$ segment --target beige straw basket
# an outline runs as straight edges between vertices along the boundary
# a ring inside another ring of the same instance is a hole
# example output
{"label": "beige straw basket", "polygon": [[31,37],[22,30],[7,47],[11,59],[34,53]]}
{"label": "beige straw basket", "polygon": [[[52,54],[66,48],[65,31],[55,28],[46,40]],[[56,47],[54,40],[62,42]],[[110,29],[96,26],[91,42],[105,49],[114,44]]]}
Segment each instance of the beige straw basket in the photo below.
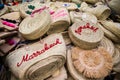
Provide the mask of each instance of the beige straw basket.
{"label": "beige straw basket", "polygon": [[98,23],[99,26],[103,31],[106,37],[110,39],[111,40],[116,43],[120,43],[120,41],[118,37],[111,32],[105,28],[104,29],[103,25]]}
{"label": "beige straw basket", "polygon": [[24,19],[19,26],[19,31],[22,35],[23,37],[29,40],[32,40],[37,39],[44,35],[48,30],[50,28],[51,18],[49,12],[46,10],[42,11],[40,14],[36,14],[32,17],[30,16]]}
{"label": "beige straw basket", "polygon": [[[38,2],[32,2],[28,3],[23,3],[20,7],[20,13],[22,18],[28,17],[30,15],[26,13],[27,11],[32,12],[35,10],[42,8],[42,7],[46,5],[41,4]],[[34,9],[30,9],[29,6],[31,5],[35,7]]]}
{"label": "beige straw basket", "polygon": [[96,16],[92,15],[94,14],[89,13],[85,12],[87,13],[79,12],[71,11],[70,14],[70,16],[72,23],[79,21],[81,21],[81,20],[86,22],[90,22],[96,24],[97,23],[97,19]]}
{"label": "beige straw basket", "polygon": [[111,55],[112,57],[114,55],[115,49],[114,45],[110,39],[109,41],[109,39],[105,37],[101,40],[100,45],[100,46],[105,48]]}
{"label": "beige straw basket", "polygon": [[111,12],[110,8],[100,2],[99,2],[95,4],[96,6],[97,7],[92,7],[88,6],[88,4],[84,2],[81,4],[80,10],[82,11],[89,12],[95,15],[98,19],[103,20],[107,19],[109,16]]}
{"label": "beige straw basket", "polygon": [[73,47],[71,53],[72,51],[72,55],[71,58],[72,56],[73,65],[74,65],[76,70],[80,73],[81,73],[88,78],[94,78],[96,79],[105,77],[109,74],[112,69],[113,64],[112,62],[112,58],[110,54],[103,48],[99,47],[98,49],[87,50],[83,50],[77,47]]}
{"label": "beige straw basket", "polygon": [[49,31],[46,33],[49,34],[62,32],[68,28],[70,24],[70,19],[69,14],[67,9],[63,8],[59,8],[55,13],[51,15],[52,19],[52,23],[51,23]]}
{"label": "beige straw basket", "polygon": [[8,12],[8,7],[7,8],[6,4],[2,10],[0,10],[0,16]]}
{"label": "beige straw basket", "polygon": [[77,23],[79,22],[74,23],[69,29],[69,35],[73,43],[81,48],[86,49],[92,49],[98,46],[100,41],[101,41],[104,35],[103,31],[100,29],[98,25],[94,24],[81,21],[82,22]]}
{"label": "beige straw basket", "polygon": [[105,20],[107,21],[101,21],[101,23],[103,26],[104,27],[108,30],[114,34],[120,39],[120,23],[109,21]]}
{"label": "beige straw basket", "polygon": [[66,48],[65,43],[61,34],[53,34],[40,41],[24,47],[18,49],[12,52],[6,57],[6,61],[11,71],[15,76],[17,78],[21,80],[42,80],[48,77],[53,74],[53,73],[64,65],[66,57]]}
{"label": "beige straw basket", "polygon": [[12,20],[14,20],[18,23],[14,23],[15,25],[15,27],[11,27],[7,25],[4,25],[0,19],[0,26],[6,28],[8,30],[14,30],[18,28],[18,24],[19,24],[21,20],[20,13],[18,12],[10,12],[12,13],[8,13],[1,16],[0,18]]}

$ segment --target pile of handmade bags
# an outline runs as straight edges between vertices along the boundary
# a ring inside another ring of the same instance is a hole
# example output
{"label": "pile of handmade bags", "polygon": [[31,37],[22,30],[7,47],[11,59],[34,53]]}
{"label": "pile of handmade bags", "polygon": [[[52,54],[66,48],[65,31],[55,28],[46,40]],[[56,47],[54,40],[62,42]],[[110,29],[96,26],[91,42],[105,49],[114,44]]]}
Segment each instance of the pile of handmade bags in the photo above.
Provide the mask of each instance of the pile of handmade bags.
{"label": "pile of handmade bags", "polygon": [[[2,76],[10,75],[9,78],[11,80],[104,80],[108,75],[115,74],[115,78],[117,79],[120,71],[120,33],[120,24],[118,19],[118,22],[114,22],[111,17],[112,13],[115,12],[114,16],[119,16],[119,12],[112,5],[114,2],[106,0],[61,0],[61,2],[54,0],[51,1],[47,0],[42,1],[36,0],[30,2],[18,3],[20,4],[13,6],[2,5],[2,7],[0,10],[0,55],[1,59],[5,67],[12,73],[0,74]],[[0,80],[3,80],[7,77],[0,77]],[[6,70],[0,72],[2,73]]]}

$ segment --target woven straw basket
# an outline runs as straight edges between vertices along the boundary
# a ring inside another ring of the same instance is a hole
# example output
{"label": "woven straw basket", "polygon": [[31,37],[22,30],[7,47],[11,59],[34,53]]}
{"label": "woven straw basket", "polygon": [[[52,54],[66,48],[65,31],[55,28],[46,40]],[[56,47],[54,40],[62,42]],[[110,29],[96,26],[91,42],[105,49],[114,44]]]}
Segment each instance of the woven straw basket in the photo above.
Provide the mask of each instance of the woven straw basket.
{"label": "woven straw basket", "polygon": [[104,80],[104,78],[98,79],[90,79],[89,77],[89,79],[84,76],[76,70],[73,64],[72,58],[72,54],[71,50],[68,50],[67,53],[67,66],[70,73],[72,77],[76,80]]}
{"label": "woven straw basket", "polygon": [[120,39],[120,23],[118,23],[110,21],[101,21],[101,23],[103,26],[104,27],[108,30],[114,34]]}
{"label": "woven straw basket", "polygon": [[20,10],[20,6],[23,4],[17,4],[19,5],[10,6],[8,7],[11,12],[18,12]]}
{"label": "woven straw basket", "polygon": [[51,23],[49,31],[48,30],[47,34],[55,33],[62,32],[68,28],[70,24],[70,19],[69,14],[67,9],[63,8],[59,8],[55,13],[51,15],[52,19],[52,23]]}
{"label": "woven straw basket", "polygon": [[111,55],[112,57],[114,55],[115,49],[114,45],[110,39],[109,41],[109,39],[105,37],[101,40],[100,45],[100,46],[104,47]]}
{"label": "woven straw basket", "polygon": [[99,2],[101,0],[82,0],[88,3],[92,3],[93,4]]}
{"label": "woven straw basket", "polygon": [[[10,12],[12,13],[8,13],[1,16],[0,18],[12,20],[14,20],[18,23],[15,23],[15,27],[11,27],[7,25],[5,25],[2,23],[2,19],[0,22],[0,26],[5,28],[9,30],[14,30],[18,28],[18,25],[21,20],[20,13],[18,12]],[[10,16],[13,15],[15,16]]]}
{"label": "woven straw basket", "polygon": [[71,55],[73,62],[73,64],[78,72],[83,74],[85,76],[89,78],[95,78],[95,79],[106,77],[112,69],[113,64],[112,62],[112,58],[110,54],[103,48],[99,47],[98,49],[88,50],[83,50],[77,47],[73,48],[72,49],[72,57]]}
{"label": "woven straw basket", "polygon": [[83,20],[83,21],[87,22],[85,21],[90,22],[96,24],[97,23],[97,19],[93,14],[89,13],[85,13],[72,11],[70,12],[70,16],[72,23]]}
{"label": "woven straw basket", "polygon": [[120,0],[104,0],[113,11],[120,15],[120,9],[119,4],[120,6]]}
{"label": "woven straw basket", "polygon": [[77,5],[74,3],[61,2],[56,2],[55,5],[59,8],[65,8],[70,11],[73,10],[77,9]]}
{"label": "woven straw basket", "polygon": [[43,11],[39,14],[35,14],[34,17],[32,17],[30,16],[24,19],[19,26],[19,30],[20,32],[23,36],[25,38],[29,40],[33,40],[39,38],[45,34],[48,30],[50,28],[51,18],[49,12],[46,10]]}
{"label": "woven straw basket", "polygon": [[107,19],[109,16],[111,12],[109,7],[106,6],[101,3],[100,2],[96,3],[96,7],[92,7],[88,6],[88,4],[84,2],[81,4],[80,10],[82,11],[89,12],[95,15],[98,19],[103,20]]}
{"label": "woven straw basket", "polygon": [[[103,31],[99,28],[99,26],[94,24],[81,21],[82,22],[77,23],[79,22],[74,23],[69,29],[69,35],[73,43],[81,48],[86,49],[92,49],[98,46],[100,41],[101,41],[104,35]],[[91,27],[95,27],[93,28],[97,30],[95,32],[92,28],[91,30]],[[86,26],[90,27],[88,28],[84,27]]]}
{"label": "woven straw basket", "polygon": [[[26,11],[33,12],[33,11],[41,8],[45,5],[38,3],[40,2],[32,2],[28,3],[23,3],[20,7],[20,13],[22,18],[28,17],[30,15],[26,13]],[[31,5],[35,7],[34,9],[30,9],[29,6]]]}
{"label": "woven straw basket", "polygon": [[66,67],[62,67],[61,69],[55,72],[52,76],[53,77],[51,77],[45,80],[66,80],[67,78],[67,72],[65,68]]}
{"label": "woven straw basket", "polygon": [[66,48],[65,43],[61,34],[53,34],[49,36],[39,42],[37,42],[33,44],[29,45],[25,47],[20,48],[12,52],[6,57],[6,61],[10,69],[15,76],[21,80],[42,80],[48,77],[53,74],[53,73],[64,65],[66,57]]}
{"label": "woven straw basket", "polygon": [[106,37],[112,40],[112,41],[116,43],[120,43],[120,41],[118,37],[111,32],[105,28],[104,29],[103,25],[98,23],[99,26],[103,31]]}
{"label": "woven straw basket", "polygon": [[0,16],[8,12],[8,7],[7,6],[3,6],[5,7],[1,10],[0,11]]}

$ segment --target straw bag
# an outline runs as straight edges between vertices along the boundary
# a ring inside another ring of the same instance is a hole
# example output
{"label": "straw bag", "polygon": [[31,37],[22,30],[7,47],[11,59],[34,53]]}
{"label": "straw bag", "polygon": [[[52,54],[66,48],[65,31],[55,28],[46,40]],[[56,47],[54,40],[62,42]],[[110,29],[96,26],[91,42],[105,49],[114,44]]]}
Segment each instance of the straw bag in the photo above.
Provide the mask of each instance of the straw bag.
{"label": "straw bag", "polygon": [[99,2],[101,0],[82,0],[85,2],[94,4],[95,3]]}
{"label": "straw bag", "polygon": [[23,37],[29,40],[32,40],[37,39],[44,35],[48,30],[50,28],[51,18],[49,12],[46,10],[44,10],[39,14],[36,13],[33,17],[30,16],[24,19],[19,26],[19,31],[22,35]]}
{"label": "straw bag", "polygon": [[74,44],[80,47],[80,48],[87,49],[92,49],[98,46],[100,41],[101,41],[104,35],[103,31],[99,28],[99,25],[94,24],[87,22],[89,23],[85,22],[81,21],[82,22],[77,22],[72,25],[69,29],[69,34],[70,38]]}
{"label": "straw bag", "polygon": [[82,21],[80,20],[87,22],[93,23],[96,24],[97,23],[97,19],[93,14],[89,13],[85,12],[87,13],[78,12],[72,11],[70,12],[70,16],[72,23],[79,21]]}
{"label": "straw bag", "polygon": [[48,77],[53,74],[53,73],[64,65],[66,56],[66,48],[65,43],[63,39],[62,35],[58,34],[53,34],[49,36],[39,42],[37,42],[35,43],[22,48],[20,48],[10,53],[6,58],[6,62],[7,62],[10,69],[15,76],[21,80],[42,80]]}
{"label": "straw bag", "polygon": [[87,78],[77,71],[74,67],[72,59],[72,54],[71,50],[68,50],[67,53],[67,66],[70,73],[72,77],[76,80],[104,80],[104,78],[98,79],[93,79]]}
{"label": "straw bag", "polygon": [[113,64],[112,62],[112,58],[111,56],[104,48],[100,47],[98,49],[88,50],[83,50],[77,47],[73,48],[72,49],[72,58],[73,64],[75,68],[78,72],[83,74],[85,76],[89,78],[101,78],[105,77],[109,74],[112,69]]}
{"label": "straw bag", "polygon": [[88,6],[88,4],[84,2],[81,4],[80,10],[82,11],[89,12],[95,15],[98,19],[103,20],[107,19],[109,16],[111,12],[109,7],[108,7],[100,2],[96,3],[95,6],[96,7],[92,7]]}
{"label": "straw bag", "polygon": [[69,14],[67,9],[63,8],[59,8],[55,13],[51,15],[52,19],[52,24],[51,22],[50,28],[47,33],[47,34],[56,33],[62,32],[68,28],[70,24],[70,19]]}
{"label": "straw bag", "polygon": [[105,37],[101,40],[100,45],[100,46],[104,47],[111,55],[112,57],[114,55],[115,49],[114,45],[110,39],[109,41],[109,39]]}
{"label": "straw bag", "polygon": [[119,4],[120,6],[120,0],[104,0],[113,11],[120,15],[120,9]]}
{"label": "straw bag", "polygon": [[16,30],[18,28],[18,24],[19,24],[21,20],[20,13],[18,12],[13,12],[5,14],[0,17],[1,18],[0,21],[0,26],[1,26],[7,29],[8,30]]}
{"label": "straw bag", "polygon": [[106,37],[110,39],[114,42],[116,43],[120,43],[120,41],[118,37],[111,32],[105,28],[100,24],[98,23],[99,26],[103,31]]}
{"label": "straw bag", "polygon": [[120,45],[115,45],[115,52],[113,56],[113,60],[115,66],[116,65],[120,63]]}
{"label": "straw bag", "polygon": [[108,30],[114,34],[120,39],[120,23],[109,21],[101,21],[101,23],[103,26],[104,27]]}
{"label": "straw bag", "polygon": [[73,10],[77,9],[77,5],[74,3],[62,2],[56,2],[55,5],[59,8],[65,8],[70,11]]}
{"label": "straw bag", "polygon": [[41,8],[46,5],[41,4],[38,2],[31,2],[29,3],[23,3],[20,7],[20,13],[22,18],[28,17],[32,12]]}
{"label": "straw bag", "polygon": [[4,7],[1,11],[0,9],[0,16],[8,12],[8,8],[5,4]]}
{"label": "straw bag", "polygon": [[67,78],[67,72],[65,68],[66,67],[62,67],[61,69],[55,72],[52,76],[53,77],[51,77],[45,80],[66,80]]}

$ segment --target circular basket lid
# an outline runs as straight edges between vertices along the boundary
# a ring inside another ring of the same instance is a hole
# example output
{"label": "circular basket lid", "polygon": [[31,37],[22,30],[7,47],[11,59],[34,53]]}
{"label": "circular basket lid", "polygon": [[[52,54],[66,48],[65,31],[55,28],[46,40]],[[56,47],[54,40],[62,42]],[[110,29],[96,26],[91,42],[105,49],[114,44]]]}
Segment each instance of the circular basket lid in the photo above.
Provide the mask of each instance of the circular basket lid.
{"label": "circular basket lid", "polygon": [[82,22],[77,22],[72,25],[69,29],[69,33],[70,37],[74,44],[84,49],[90,49],[95,48],[102,39],[104,35],[103,31],[98,27],[100,26],[92,23],[87,22],[89,23],[85,22],[81,21]]}
{"label": "circular basket lid", "polygon": [[51,18],[49,12],[46,10],[43,11],[39,14],[35,14],[34,17],[32,17],[30,16],[24,19],[19,26],[19,30],[20,32],[23,36],[24,37],[27,39],[34,40],[32,39],[36,39],[40,37],[46,33],[50,27],[51,26],[49,26],[51,22]]}
{"label": "circular basket lid", "polygon": [[112,62],[112,58],[111,56],[104,48],[100,47],[98,49],[88,50],[83,50],[77,47],[76,47],[72,49],[72,57],[73,63],[75,67],[78,72],[83,74],[85,76],[89,78],[102,78],[108,75],[109,73],[112,69],[113,64]]}
{"label": "circular basket lid", "polygon": [[41,8],[46,5],[41,4],[38,2],[31,2],[29,3],[25,3],[20,6],[20,12],[22,17],[24,18],[30,15],[32,12]]}

